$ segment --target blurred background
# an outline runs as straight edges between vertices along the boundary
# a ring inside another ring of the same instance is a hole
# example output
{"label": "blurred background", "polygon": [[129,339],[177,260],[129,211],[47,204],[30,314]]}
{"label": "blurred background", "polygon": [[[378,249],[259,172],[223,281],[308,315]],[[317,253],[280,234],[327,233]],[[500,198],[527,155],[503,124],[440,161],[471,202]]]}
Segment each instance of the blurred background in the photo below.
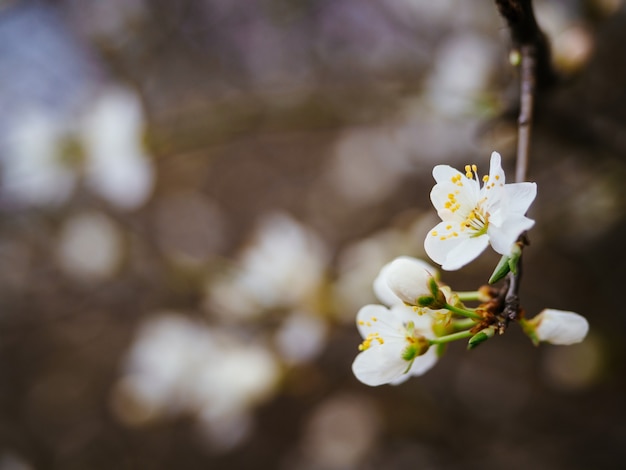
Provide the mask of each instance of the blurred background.
{"label": "blurred background", "polygon": [[[433,370],[400,386],[366,387],[353,377],[350,367],[361,341],[353,322],[358,308],[375,301],[371,284],[381,266],[399,254],[424,257],[422,241],[437,219],[428,199],[433,165],[476,163],[485,174],[492,149],[500,152],[511,176],[516,142],[517,74],[508,61],[509,33],[491,0],[214,0],[4,1],[0,10],[0,470],[63,469],[454,469],[562,469],[617,468],[626,458],[625,347],[623,295],[626,230],[626,8],[620,0],[535,1],[538,20],[551,39],[561,85],[538,97],[529,179],[540,188],[530,214],[536,221],[525,256],[522,303],[530,317],[547,307],[576,311],[588,318],[592,329],[586,342],[572,347],[533,346],[516,325],[471,353],[455,343]],[[472,290],[485,283],[499,257],[490,252],[460,272],[444,273],[443,280],[458,290]]]}

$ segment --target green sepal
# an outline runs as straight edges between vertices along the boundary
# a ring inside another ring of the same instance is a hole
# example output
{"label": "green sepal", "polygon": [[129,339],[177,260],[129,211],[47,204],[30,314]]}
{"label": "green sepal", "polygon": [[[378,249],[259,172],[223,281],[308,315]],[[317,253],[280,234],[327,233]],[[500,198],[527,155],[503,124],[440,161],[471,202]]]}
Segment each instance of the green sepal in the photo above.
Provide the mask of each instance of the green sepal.
{"label": "green sepal", "polygon": [[540,341],[536,334],[535,325],[531,322],[524,319],[519,319],[519,323],[522,328],[523,332],[527,335],[534,345],[535,346],[539,346]]}
{"label": "green sepal", "polygon": [[429,288],[434,298],[437,298],[439,294],[439,286],[434,278],[431,276],[428,281]]}
{"label": "green sepal", "polygon": [[[497,265],[488,281],[489,284],[493,284],[504,278],[510,271],[512,271],[510,262],[511,258],[507,255],[503,255]],[[517,260],[520,258],[518,257],[515,262],[514,266],[516,269]]]}
{"label": "green sepal", "polygon": [[406,361],[411,361],[417,357],[419,352],[417,345],[411,344],[410,343],[402,352],[402,358]]}
{"label": "green sepal", "polygon": [[423,307],[430,307],[435,302],[435,298],[432,296],[422,296],[418,298],[416,302],[418,306]]}
{"label": "green sepal", "polygon": [[480,344],[486,341],[494,336],[495,332],[495,327],[489,327],[484,329],[477,333],[469,339],[468,346],[468,350],[474,349]]}
{"label": "green sepal", "polygon": [[510,254],[508,257],[508,265],[511,272],[515,275],[518,273],[517,268],[518,263],[522,253],[522,250],[519,244],[514,244]]}

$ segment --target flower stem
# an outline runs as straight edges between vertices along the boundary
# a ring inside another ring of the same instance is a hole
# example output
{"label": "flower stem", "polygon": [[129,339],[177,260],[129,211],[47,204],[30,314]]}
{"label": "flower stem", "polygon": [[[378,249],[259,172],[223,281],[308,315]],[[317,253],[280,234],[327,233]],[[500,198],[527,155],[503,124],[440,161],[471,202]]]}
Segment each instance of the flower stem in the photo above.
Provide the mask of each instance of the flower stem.
{"label": "flower stem", "polygon": [[462,339],[468,338],[474,335],[474,333],[471,333],[470,330],[467,330],[455,333],[429,340],[430,345],[437,344],[443,344]]}
{"label": "flower stem", "polygon": [[452,312],[465,317],[480,320],[482,319],[482,316],[474,312],[469,310],[456,307],[446,303],[443,307],[444,308]]}
{"label": "flower stem", "polygon": [[452,328],[456,331],[465,330],[471,328],[476,325],[477,321],[475,319],[471,318],[463,318],[465,319],[456,320],[452,322]]}
{"label": "flower stem", "polygon": [[518,121],[518,140],[515,182],[521,182],[526,181],[528,166],[529,151],[534,103],[535,81],[535,70],[536,66],[535,53],[535,45],[526,44],[521,47],[521,74],[520,113]]}
{"label": "flower stem", "polygon": [[467,291],[463,292],[455,292],[459,299],[459,300],[463,302],[468,301],[478,301],[482,299],[482,297],[479,291]]}

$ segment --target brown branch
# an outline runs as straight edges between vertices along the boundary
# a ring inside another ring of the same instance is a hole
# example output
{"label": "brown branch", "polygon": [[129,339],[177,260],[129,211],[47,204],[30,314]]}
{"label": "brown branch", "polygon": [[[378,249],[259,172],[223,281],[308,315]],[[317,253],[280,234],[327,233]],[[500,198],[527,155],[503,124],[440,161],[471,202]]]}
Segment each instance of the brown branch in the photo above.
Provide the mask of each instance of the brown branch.
{"label": "brown branch", "polygon": [[535,17],[532,5],[532,0],[494,0],[501,15],[506,21],[509,27],[514,48],[521,51],[524,46],[530,46],[532,55],[535,59],[536,65],[536,82],[538,91],[549,88],[558,82],[558,77],[552,66],[551,57],[550,46],[546,36],[540,28]]}
{"label": "brown branch", "polygon": [[535,88],[536,63],[532,46],[525,45],[521,47],[520,102],[520,112],[518,120],[518,137],[515,182],[524,182],[527,178],[531,132],[534,106]]}
{"label": "brown branch", "polygon": [[[495,0],[496,5],[509,26],[514,47],[518,49],[520,58],[520,112],[518,120],[518,139],[515,182],[524,182],[527,177],[535,95],[536,91],[553,86],[556,82],[556,75],[552,67],[550,50],[548,41],[545,35],[541,30],[535,18],[531,0]],[[514,321],[520,316],[521,310],[519,295],[519,290],[522,270],[520,257],[517,268],[517,273],[508,273],[506,286],[500,293],[502,300],[502,311],[499,317],[498,326],[500,334],[504,332],[510,321]],[[517,242],[521,248],[528,243],[526,235],[522,234]]]}

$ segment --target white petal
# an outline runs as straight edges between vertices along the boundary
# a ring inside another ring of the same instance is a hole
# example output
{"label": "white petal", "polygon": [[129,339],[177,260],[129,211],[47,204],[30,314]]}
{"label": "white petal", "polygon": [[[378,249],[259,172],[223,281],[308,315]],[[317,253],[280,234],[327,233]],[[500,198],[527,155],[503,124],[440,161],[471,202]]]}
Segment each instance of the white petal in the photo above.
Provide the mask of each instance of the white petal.
{"label": "white petal", "polygon": [[[447,166],[440,165],[434,168],[443,167],[453,170],[453,173],[446,171],[442,171],[436,172],[451,175],[449,179],[437,183],[431,190],[430,197],[432,203],[441,218],[445,220],[452,220],[456,218],[462,221],[467,215],[477,204],[480,197],[479,185],[477,181],[468,178],[459,172]],[[443,217],[442,213],[452,212],[446,209],[446,203],[450,202],[451,194],[459,204],[460,208],[448,217]],[[450,178],[460,176],[461,179],[458,184],[452,182]]]}
{"label": "white petal", "polygon": [[442,269],[451,271],[452,270],[456,270],[464,266],[479,256],[489,244],[489,238],[485,235],[477,237],[466,237],[463,242],[450,251],[447,258],[446,263],[442,265]]}
{"label": "white petal", "polygon": [[589,325],[586,319],[577,313],[552,309],[544,309],[538,316],[530,321],[537,324],[535,332],[539,340],[558,345],[568,345],[580,342],[585,338],[588,332]]}
{"label": "white petal", "polygon": [[[441,265],[444,264],[448,255],[449,251],[462,242],[462,239],[458,237],[447,237],[448,231],[447,226],[451,223],[444,221],[438,224],[430,231],[429,231],[424,243],[424,247],[427,254],[433,261]],[[445,240],[440,239],[445,237]]]}
{"label": "white petal", "polygon": [[404,375],[409,363],[401,358],[401,350],[396,350],[384,347],[372,347],[360,353],[355,359],[352,365],[352,370],[357,379],[366,385],[375,386],[387,384]]}
{"label": "white petal", "polygon": [[402,302],[403,301],[396,296],[388,285],[387,282],[385,270],[386,266],[382,268],[380,272],[373,282],[373,290],[377,298],[384,304],[388,306],[391,306]]}
{"label": "white petal", "polygon": [[[443,241],[441,236],[433,236],[431,231],[427,236],[424,244],[425,250],[429,257],[434,261],[442,265],[442,269],[447,270],[455,270],[460,268],[474,259],[488,246],[489,240],[487,236],[471,237],[468,232],[459,232],[458,237],[446,237]],[[446,223],[442,222],[436,226],[434,230],[438,233],[445,232]]]}
{"label": "white petal", "polygon": [[505,185],[505,174],[502,168],[501,163],[501,157],[499,153],[494,151],[491,155],[490,162],[489,182]]}
{"label": "white petal", "polygon": [[516,241],[521,233],[531,228],[534,225],[535,221],[524,216],[513,216],[503,221],[501,228],[494,224],[490,224],[487,232],[491,244],[494,250],[500,254],[507,255],[511,253],[511,247]]}
{"label": "white petal", "polygon": [[524,182],[522,183],[518,183],[510,184],[505,186],[506,210],[513,213],[525,214],[536,197],[537,187],[535,183]]}
{"label": "white petal", "polygon": [[380,305],[370,304],[371,305],[366,305],[359,310],[356,318],[357,328],[362,337],[366,338],[368,334],[377,332],[383,336],[383,332],[388,335],[391,332],[395,333],[397,329],[389,325],[390,317],[390,311],[384,306]]}
{"label": "white petal", "polygon": [[388,285],[397,297],[410,304],[415,305],[418,298],[430,294],[428,283],[429,279],[432,277],[428,270],[424,268],[424,263],[409,259],[403,258],[396,258],[388,267],[386,271],[386,277]]}
{"label": "white petal", "polygon": [[463,178],[466,178],[465,175],[452,167],[448,165],[438,165],[434,167],[432,174],[437,184],[446,183],[451,182],[451,180],[459,175]]}

